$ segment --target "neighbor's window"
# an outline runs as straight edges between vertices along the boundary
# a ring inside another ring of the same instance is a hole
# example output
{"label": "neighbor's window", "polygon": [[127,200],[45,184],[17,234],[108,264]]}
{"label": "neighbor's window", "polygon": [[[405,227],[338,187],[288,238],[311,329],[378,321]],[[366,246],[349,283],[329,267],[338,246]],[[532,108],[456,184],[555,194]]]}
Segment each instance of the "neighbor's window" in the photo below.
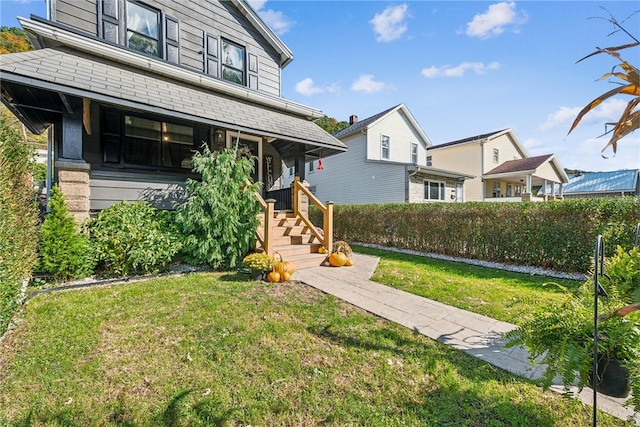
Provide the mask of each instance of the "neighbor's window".
{"label": "neighbor's window", "polygon": [[124,115],[124,163],[148,166],[157,166],[170,168],[191,169],[191,159],[194,148],[194,140],[193,127],[173,123],[163,122],[135,116]]}
{"label": "neighbor's window", "polygon": [[439,200],[443,201],[445,198],[445,183],[438,181],[432,181],[424,180],[424,200]]}
{"label": "neighbor's window", "polygon": [[222,79],[243,85],[245,84],[245,48],[227,40],[222,40]]}
{"label": "neighbor's window", "polygon": [[493,182],[493,191],[492,193],[493,197],[500,197],[501,195],[501,189],[500,182]]}
{"label": "neighbor's window", "polygon": [[390,151],[390,139],[387,135],[382,135],[381,140],[381,158],[384,159],[389,159]]}
{"label": "neighbor's window", "polygon": [[156,56],[161,56],[159,45],[160,23],[160,12],[156,10],[136,2],[129,0],[127,2],[127,46],[132,49],[148,54]]}
{"label": "neighbor's window", "polygon": [[432,155],[431,157],[430,155],[426,157],[426,166],[432,167],[430,166],[432,166]]}
{"label": "neighbor's window", "polygon": [[411,146],[411,163],[413,164],[417,164],[418,162],[418,146],[416,143],[412,143]]}
{"label": "neighbor's window", "polygon": [[511,183],[507,183],[506,192],[506,196],[508,197],[512,197],[512,185]]}
{"label": "neighbor's window", "polygon": [[496,148],[494,148],[493,151],[493,162],[495,163],[499,163],[499,150]]}

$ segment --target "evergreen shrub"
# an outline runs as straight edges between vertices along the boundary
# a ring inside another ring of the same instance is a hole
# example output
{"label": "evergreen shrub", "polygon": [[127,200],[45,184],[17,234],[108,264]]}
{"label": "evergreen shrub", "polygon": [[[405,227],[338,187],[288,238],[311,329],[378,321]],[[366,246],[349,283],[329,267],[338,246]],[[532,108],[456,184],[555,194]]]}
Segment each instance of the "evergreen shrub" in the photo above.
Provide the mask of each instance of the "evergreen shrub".
{"label": "evergreen shrub", "polygon": [[46,216],[40,230],[40,240],[38,270],[53,275],[56,279],[63,280],[79,279],[89,276],[93,271],[95,264],[90,248],[87,236],[79,232],[78,225],[68,209],[64,197],[58,187],[56,186],[51,189],[49,204],[50,211]]}
{"label": "evergreen shrub", "polygon": [[255,245],[255,234],[258,224],[258,214],[261,209],[255,194],[260,188],[259,183],[250,183],[253,159],[249,154],[237,149],[226,149],[219,152],[212,152],[204,145],[201,153],[195,153],[192,160],[192,170],[201,176],[201,180],[187,180],[188,201],[177,208],[177,221],[185,237],[184,250],[186,261],[197,264],[207,264],[216,270],[240,267],[243,259]]}
{"label": "evergreen shrub", "polygon": [[20,305],[26,280],[30,278],[37,259],[36,253],[38,241],[38,210],[32,183],[32,175],[35,163],[35,149],[22,139],[18,131],[10,127],[5,116],[1,114],[0,119],[0,336],[6,331],[12,316]]}

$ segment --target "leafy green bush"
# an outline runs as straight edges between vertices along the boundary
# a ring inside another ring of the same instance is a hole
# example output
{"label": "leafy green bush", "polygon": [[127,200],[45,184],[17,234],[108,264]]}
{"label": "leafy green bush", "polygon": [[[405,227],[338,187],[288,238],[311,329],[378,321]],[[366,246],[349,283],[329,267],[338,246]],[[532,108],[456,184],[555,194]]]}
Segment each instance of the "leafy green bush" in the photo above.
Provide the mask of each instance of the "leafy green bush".
{"label": "leafy green bush", "polygon": [[178,207],[177,220],[185,236],[184,249],[187,260],[196,264],[207,263],[213,268],[234,268],[240,265],[244,257],[254,245],[260,207],[254,193],[259,190],[259,183],[249,184],[253,163],[252,159],[233,149],[226,149],[220,152],[212,152],[204,145],[203,152],[193,154],[193,171],[201,176],[201,181],[187,180],[187,190],[189,194],[189,201]]}
{"label": "leafy green bush", "polygon": [[19,133],[8,125],[5,115],[0,115],[0,336],[5,332],[9,324],[11,317],[20,304],[23,282],[30,277],[36,262],[38,211],[32,184],[32,174],[34,166],[34,148],[21,138]]}
{"label": "leafy green bush", "polygon": [[618,288],[631,301],[636,302],[640,302],[640,251],[637,246],[626,252],[621,246],[618,246],[614,255],[606,260],[605,265],[606,272],[610,277],[612,282],[616,284]]}
{"label": "leafy green bush", "polygon": [[[348,205],[334,205],[334,233],[337,238],[353,242],[362,242],[404,249],[499,262],[536,266],[563,271],[587,271],[591,265],[596,237],[602,233],[607,243],[608,255],[612,254],[615,246],[632,247],[636,226],[640,219],[640,197],[629,197],[622,199],[593,199],[571,200],[542,203],[525,202],[519,203],[495,203],[483,202],[412,204],[403,203]],[[318,223],[322,221],[318,211],[311,208],[310,214],[313,222]]]}
{"label": "leafy green bush", "polygon": [[38,267],[39,271],[49,273],[62,280],[82,278],[86,277],[92,273],[95,264],[86,235],[78,232],[78,226],[65,203],[65,199],[58,187],[52,187],[49,203],[50,211],[47,215],[40,229],[39,263]]}
{"label": "leafy green bush", "polygon": [[97,217],[88,222],[88,229],[94,253],[102,272],[107,275],[126,276],[139,273],[143,274],[156,272],[166,267],[181,248],[181,237],[172,224],[173,213],[166,211],[158,211],[149,203],[145,201],[128,202],[123,200],[100,212]]}

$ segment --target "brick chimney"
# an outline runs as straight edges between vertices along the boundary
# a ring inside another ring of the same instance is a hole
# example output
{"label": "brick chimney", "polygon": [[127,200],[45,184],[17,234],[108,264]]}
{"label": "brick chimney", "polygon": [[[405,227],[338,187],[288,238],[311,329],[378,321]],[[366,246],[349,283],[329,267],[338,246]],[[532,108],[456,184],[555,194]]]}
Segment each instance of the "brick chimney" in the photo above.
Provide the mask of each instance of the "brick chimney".
{"label": "brick chimney", "polygon": [[358,119],[357,115],[351,115],[349,118],[349,125],[352,125],[358,121]]}

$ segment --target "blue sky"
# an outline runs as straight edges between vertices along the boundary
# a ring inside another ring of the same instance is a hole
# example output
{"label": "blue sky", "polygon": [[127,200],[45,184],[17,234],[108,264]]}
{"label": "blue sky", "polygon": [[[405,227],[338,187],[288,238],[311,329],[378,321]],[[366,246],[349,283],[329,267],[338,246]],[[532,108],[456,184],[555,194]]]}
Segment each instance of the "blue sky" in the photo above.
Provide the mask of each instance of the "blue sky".
{"label": "blue sky", "polygon": [[[294,61],[283,70],[283,97],[321,109],[327,115],[344,121],[352,114],[363,119],[400,103],[405,103],[434,145],[512,127],[531,155],[555,153],[564,167],[595,171],[640,168],[640,133],[636,132],[620,141],[616,155],[606,151],[607,160],[600,155],[608,137],[597,137],[605,131],[605,123],[617,120],[629,99],[622,97],[608,101],[586,116],[576,130],[567,136],[569,128],[578,111],[596,97],[614,87],[609,80],[597,80],[617,63],[612,57],[599,55],[576,64],[577,60],[601,47],[615,46],[632,42],[631,38],[615,29],[606,19],[611,14],[636,37],[640,37],[640,7],[637,1],[507,1],[503,2],[465,1],[254,1],[249,2],[294,53]],[[44,0],[0,0],[1,25],[16,26],[15,15],[44,14]],[[640,66],[640,46],[620,53],[635,66]]]}

